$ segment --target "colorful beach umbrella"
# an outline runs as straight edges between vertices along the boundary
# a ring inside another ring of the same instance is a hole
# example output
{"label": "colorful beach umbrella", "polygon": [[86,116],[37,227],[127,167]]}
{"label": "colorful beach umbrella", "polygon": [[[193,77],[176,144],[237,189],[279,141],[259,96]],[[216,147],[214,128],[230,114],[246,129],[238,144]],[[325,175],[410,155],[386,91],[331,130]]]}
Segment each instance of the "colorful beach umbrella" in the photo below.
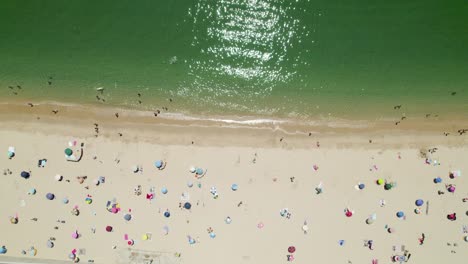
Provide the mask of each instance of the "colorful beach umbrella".
{"label": "colorful beach umbrella", "polygon": [[133,217],[129,214],[125,214],[124,217],[124,218],[126,221],[130,221],[132,218]]}
{"label": "colorful beach umbrella", "polygon": [[48,240],[47,243],[47,247],[49,248],[53,248],[54,247],[54,243],[50,240]]}
{"label": "colorful beach umbrella", "polygon": [[422,206],[424,203],[425,202],[421,199],[417,199],[415,202],[416,206]]}
{"label": "colorful beach umbrella", "polygon": [[22,171],[20,175],[22,178],[27,179],[30,177],[30,173],[25,171]]}
{"label": "colorful beach umbrella", "polygon": [[159,160],[155,162],[155,167],[159,169],[163,166],[163,161],[161,160]]}
{"label": "colorful beach umbrella", "polygon": [[8,251],[7,250],[5,246],[1,246],[3,247],[0,247],[0,254],[4,254]]}
{"label": "colorful beach umbrella", "polygon": [[47,193],[46,196],[47,199],[49,200],[53,200],[55,197],[55,195],[51,193]]}
{"label": "colorful beach umbrella", "polygon": [[71,156],[73,153],[72,149],[68,148],[67,147],[64,151],[67,156]]}

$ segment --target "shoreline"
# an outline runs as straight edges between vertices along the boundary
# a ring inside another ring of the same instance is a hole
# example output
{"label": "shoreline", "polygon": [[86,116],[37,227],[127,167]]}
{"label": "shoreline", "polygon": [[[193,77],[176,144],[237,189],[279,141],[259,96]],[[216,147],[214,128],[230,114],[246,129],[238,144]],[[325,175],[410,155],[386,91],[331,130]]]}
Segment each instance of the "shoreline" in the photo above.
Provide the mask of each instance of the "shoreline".
{"label": "shoreline", "polygon": [[[449,146],[454,146],[468,144],[466,134],[459,135],[458,130],[468,128],[468,118],[447,120],[440,118],[407,118],[396,125],[392,119],[364,120],[325,119],[308,121],[280,119],[256,119],[252,117],[237,118],[233,117],[207,117],[187,116],[178,113],[162,112],[155,117],[153,112],[107,106],[84,105],[55,102],[32,102],[33,107],[29,106],[28,102],[18,101],[14,102],[0,102],[0,121],[13,126],[22,122],[23,126],[29,126],[38,131],[48,132],[40,126],[45,122],[60,132],[59,126],[70,125],[87,137],[94,136],[93,124],[97,123],[103,127],[101,136],[115,137],[117,133],[130,134],[140,132],[139,139],[151,140],[152,136],[148,132],[156,130],[170,138],[165,142],[185,145],[191,143],[177,140],[177,135],[187,137],[191,134],[203,134],[209,136],[210,140],[206,140],[199,135],[192,138],[197,144],[210,145],[248,146],[267,147],[308,148],[302,144],[304,140],[310,140],[313,145],[315,141],[334,142],[336,146],[359,146],[370,147],[382,145],[405,146],[420,146],[442,144]],[[59,110],[55,115],[51,110]],[[417,134],[424,137],[412,137]],[[122,138],[128,140],[127,135]],[[446,137],[444,133],[449,133]]]}

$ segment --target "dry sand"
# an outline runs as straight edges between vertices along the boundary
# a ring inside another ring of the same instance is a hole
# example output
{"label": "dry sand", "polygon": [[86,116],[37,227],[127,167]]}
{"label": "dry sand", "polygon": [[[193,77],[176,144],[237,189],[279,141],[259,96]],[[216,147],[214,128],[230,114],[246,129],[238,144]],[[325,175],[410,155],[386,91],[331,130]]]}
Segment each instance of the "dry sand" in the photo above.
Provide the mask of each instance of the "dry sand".
{"label": "dry sand", "polygon": [[[156,263],[287,263],[288,246],[296,246],[293,263],[369,263],[376,258],[381,263],[391,263],[391,255],[402,255],[402,245],[411,254],[410,263],[464,263],[468,257],[468,243],[464,241],[463,225],[468,225],[467,204],[461,201],[468,193],[466,174],[468,170],[468,143],[466,135],[444,137],[440,131],[411,129],[394,131],[373,130],[315,133],[310,138],[305,131],[293,134],[273,128],[225,128],[213,126],[192,126],[165,122],[151,123],[82,114],[78,120],[72,113],[53,115],[37,107],[14,113],[0,113],[0,170],[9,169],[13,174],[2,175],[0,198],[0,246],[5,245],[8,250],[4,256],[21,257],[21,250],[34,246],[38,255],[26,258],[65,260],[72,249],[85,249],[85,254],[78,254],[83,264],[92,259],[96,263],[132,263],[129,256],[151,259]],[[84,157],[79,163],[65,161],[64,150],[71,139],[84,143]],[[123,210],[115,215],[107,211],[106,202],[115,198]],[[209,170],[202,179],[196,179],[189,169],[192,165]],[[374,182],[380,178],[397,184],[388,192]],[[182,193],[189,194],[191,210],[179,209]],[[425,200],[421,215],[414,213],[416,198]],[[9,146],[16,146],[16,156],[11,160],[5,155]],[[151,187],[155,187],[156,197],[150,203],[145,196]],[[164,170],[157,170],[153,164],[161,159],[168,163]],[[451,180],[448,176],[451,170],[461,170],[462,176]],[[96,187],[92,181],[100,176],[105,176],[106,182]],[[365,221],[374,212],[377,216],[375,222],[368,226]],[[445,183],[457,186],[455,193],[445,191]],[[142,165],[143,173],[132,173],[132,165]],[[289,219],[280,215],[282,208],[288,208],[291,214]],[[363,246],[365,240],[374,240],[374,250]],[[439,161],[440,165],[426,164],[423,154],[430,159]],[[37,160],[47,158],[47,165],[43,168],[37,167]],[[19,177],[22,170],[32,172],[28,180]],[[209,190],[215,186],[220,196],[215,200]],[[348,207],[354,211],[353,217],[346,217],[343,210]],[[126,245],[125,233],[136,242],[133,246]],[[76,204],[80,210],[80,216],[71,215],[71,210]],[[447,214],[457,212],[457,221],[448,221]],[[47,248],[47,239],[56,238],[54,248]],[[136,196],[133,189],[141,184],[143,195]],[[10,224],[10,217],[17,213],[19,224]],[[130,209],[133,219],[127,223],[123,217]],[[100,133],[95,137],[93,122],[99,123]],[[354,187],[358,182],[365,183],[365,189],[359,191]],[[49,201],[45,197],[48,192],[54,193],[57,199]],[[88,176],[83,184],[77,183],[76,176]],[[151,241],[141,240],[144,233],[152,233]],[[397,211],[405,211],[406,219],[396,218]],[[77,240],[70,237],[76,229],[82,235]],[[192,236],[198,242],[190,246],[186,236]],[[316,194],[315,187],[323,183],[323,193]],[[210,238],[207,230],[211,226],[217,238]],[[418,239],[423,232],[427,238],[421,246]],[[27,195],[29,188],[37,188],[36,195]],[[105,232],[106,225],[114,226],[113,233]],[[55,174],[63,174],[63,181],[55,181]],[[437,176],[444,180],[439,185],[432,182]],[[169,226],[169,235],[163,235],[163,226]],[[309,228],[306,235],[302,229],[305,220]],[[85,199],[89,194],[94,201],[86,205]],[[236,192],[230,189],[234,182],[240,187]],[[395,228],[394,234],[387,233],[386,226]],[[428,148],[438,147],[436,153],[427,153]],[[162,215],[167,209],[172,213],[168,219]],[[229,225],[224,222],[227,215],[233,220]],[[164,196],[160,191],[164,186],[169,190]],[[383,208],[378,202],[383,199],[387,202]],[[61,203],[66,196],[70,204]],[[429,201],[430,207],[426,216],[426,205]],[[437,195],[440,189],[446,194]],[[195,185],[189,189],[187,182]],[[342,247],[339,240],[346,241]]]}

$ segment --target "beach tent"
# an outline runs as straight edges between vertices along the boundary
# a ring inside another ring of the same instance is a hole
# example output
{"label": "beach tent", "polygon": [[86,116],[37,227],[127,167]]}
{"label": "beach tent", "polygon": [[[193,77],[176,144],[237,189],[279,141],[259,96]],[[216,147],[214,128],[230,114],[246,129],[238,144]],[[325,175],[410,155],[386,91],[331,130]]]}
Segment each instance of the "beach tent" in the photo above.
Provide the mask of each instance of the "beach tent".
{"label": "beach tent", "polygon": [[30,173],[25,171],[22,171],[20,175],[22,178],[27,179],[30,177]]}

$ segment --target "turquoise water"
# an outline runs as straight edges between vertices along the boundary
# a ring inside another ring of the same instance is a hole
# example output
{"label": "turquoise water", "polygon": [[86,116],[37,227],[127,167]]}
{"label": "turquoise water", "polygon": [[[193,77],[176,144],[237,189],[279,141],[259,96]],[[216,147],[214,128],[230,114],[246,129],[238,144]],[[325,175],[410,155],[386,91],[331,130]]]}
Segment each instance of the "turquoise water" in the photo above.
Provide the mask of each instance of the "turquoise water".
{"label": "turquoise water", "polygon": [[[403,104],[407,114],[438,112],[452,114],[468,113],[468,18],[466,1],[359,1],[359,4],[348,1],[270,1],[264,0],[250,1],[232,0],[210,1],[195,0],[161,1],[30,1],[4,0],[0,9],[0,98],[7,100],[18,99],[97,103],[151,109],[167,106],[171,112],[181,112],[190,114],[271,116],[312,118],[316,116],[378,116],[391,114],[394,105]],[[95,91],[97,87],[104,87],[103,95]],[[105,102],[95,100],[97,95],[104,98]],[[19,84],[23,89],[8,89]]]}

